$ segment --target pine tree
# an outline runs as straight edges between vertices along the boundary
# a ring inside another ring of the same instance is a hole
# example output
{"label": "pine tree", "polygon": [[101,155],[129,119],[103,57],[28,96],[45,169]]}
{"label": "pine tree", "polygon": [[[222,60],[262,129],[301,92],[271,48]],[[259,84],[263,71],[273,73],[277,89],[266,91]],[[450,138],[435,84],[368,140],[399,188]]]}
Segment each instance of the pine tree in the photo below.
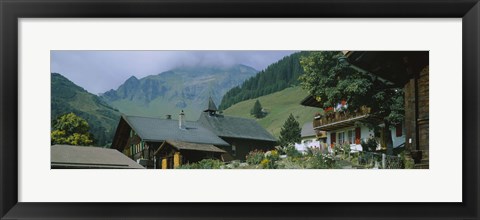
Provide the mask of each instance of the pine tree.
{"label": "pine tree", "polygon": [[296,121],[294,117],[291,113],[281,129],[280,134],[280,145],[283,146],[287,146],[293,144],[297,142],[300,142],[301,138],[301,129],[298,121]]}
{"label": "pine tree", "polygon": [[262,107],[259,101],[260,100],[256,100],[256,101],[253,107],[250,112],[250,114],[257,118],[259,118],[263,117]]}

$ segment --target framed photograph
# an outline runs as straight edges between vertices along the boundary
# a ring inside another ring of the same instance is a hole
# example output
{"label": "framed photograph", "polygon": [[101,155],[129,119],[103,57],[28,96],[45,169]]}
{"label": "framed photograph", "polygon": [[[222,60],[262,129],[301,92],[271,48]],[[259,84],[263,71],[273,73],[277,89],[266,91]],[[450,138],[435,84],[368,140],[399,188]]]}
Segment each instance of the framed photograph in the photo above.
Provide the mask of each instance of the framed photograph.
{"label": "framed photograph", "polygon": [[1,219],[38,218],[86,219],[105,218],[151,219],[216,218],[266,219],[279,218],[349,219],[368,218],[405,219],[478,219],[478,103],[479,1],[377,1],[373,2],[329,1],[259,1],[253,2],[221,1],[69,1],[21,1],[1,1],[1,132]]}

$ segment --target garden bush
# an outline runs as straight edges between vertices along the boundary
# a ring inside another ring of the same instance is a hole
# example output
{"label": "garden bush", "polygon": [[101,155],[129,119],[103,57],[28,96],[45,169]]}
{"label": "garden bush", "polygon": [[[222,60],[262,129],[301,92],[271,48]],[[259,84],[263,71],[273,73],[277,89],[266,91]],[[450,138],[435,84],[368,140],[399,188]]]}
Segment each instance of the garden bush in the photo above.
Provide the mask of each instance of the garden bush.
{"label": "garden bush", "polygon": [[246,161],[247,163],[252,165],[256,165],[260,164],[263,159],[264,159],[264,152],[257,150],[256,150],[249,152],[249,153],[246,157]]}
{"label": "garden bush", "polygon": [[199,162],[187,164],[184,164],[178,167],[178,169],[221,169],[224,164],[222,161],[213,159],[206,159],[199,161]]}
{"label": "garden bush", "polygon": [[276,150],[271,150],[273,151],[268,151],[264,154],[264,158],[260,163],[261,167],[265,169],[275,169],[277,168],[277,164],[276,163],[280,158],[279,152]]}

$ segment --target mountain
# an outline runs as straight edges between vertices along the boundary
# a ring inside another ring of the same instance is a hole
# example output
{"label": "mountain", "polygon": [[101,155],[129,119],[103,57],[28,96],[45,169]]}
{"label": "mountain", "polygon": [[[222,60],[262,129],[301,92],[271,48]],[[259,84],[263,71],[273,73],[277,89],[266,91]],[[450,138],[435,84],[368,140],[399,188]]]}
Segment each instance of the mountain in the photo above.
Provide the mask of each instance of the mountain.
{"label": "mountain", "polygon": [[115,90],[111,90],[101,94],[101,98],[110,105],[118,109],[123,113],[129,115],[138,115],[154,117],[163,117],[168,114],[176,116],[183,109],[188,120],[197,120],[201,112],[207,106],[208,98],[211,96],[218,104],[225,93],[232,88],[242,83],[247,79],[255,75],[258,71],[251,67],[244,65],[234,65],[230,67],[180,67],[156,75],[152,75],[139,79],[134,76],[131,77]]}
{"label": "mountain", "polygon": [[52,122],[59,116],[72,112],[86,120],[90,126],[90,131],[94,136],[94,145],[101,146],[105,146],[112,141],[120,116],[120,112],[110,106],[97,96],[88,92],[81,87],[75,84],[60,74],[56,73],[51,73],[51,118]]}
{"label": "mountain", "polygon": [[233,88],[224,95],[218,109],[225,109],[239,102],[270,94],[282,90],[291,86],[295,86],[299,84],[298,77],[304,72],[300,62],[301,57],[309,54],[310,52],[306,51],[304,52],[298,52],[285,57],[278,61],[270,65],[265,69],[261,71],[253,77],[247,80],[240,85]]}
{"label": "mountain", "polygon": [[[294,87],[291,87],[278,92],[252,99],[251,99],[237,103],[228,108],[223,111],[224,115],[236,116],[255,119],[260,125],[277,138],[280,136],[280,131],[284,123],[290,114],[292,113],[301,126],[307,122],[312,122],[315,113],[319,111],[319,108],[308,107],[300,105],[301,100],[308,95],[308,92],[302,89],[298,86]],[[262,106],[268,113],[264,118],[256,119],[250,114],[250,110],[254,105],[256,100],[259,100]]]}

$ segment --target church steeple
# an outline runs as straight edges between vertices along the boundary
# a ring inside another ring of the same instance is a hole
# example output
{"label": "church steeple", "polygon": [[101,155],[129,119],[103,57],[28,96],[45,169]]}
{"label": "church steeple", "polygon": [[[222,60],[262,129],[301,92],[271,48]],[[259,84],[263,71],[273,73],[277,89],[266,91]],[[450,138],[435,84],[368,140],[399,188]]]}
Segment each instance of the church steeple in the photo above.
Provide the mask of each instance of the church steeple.
{"label": "church steeple", "polygon": [[204,110],[204,112],[208,112],[211,115],[215,115],[218,110],[212,98],[213,97],[209,97],[209,100],[208,105],[206,110]]}

